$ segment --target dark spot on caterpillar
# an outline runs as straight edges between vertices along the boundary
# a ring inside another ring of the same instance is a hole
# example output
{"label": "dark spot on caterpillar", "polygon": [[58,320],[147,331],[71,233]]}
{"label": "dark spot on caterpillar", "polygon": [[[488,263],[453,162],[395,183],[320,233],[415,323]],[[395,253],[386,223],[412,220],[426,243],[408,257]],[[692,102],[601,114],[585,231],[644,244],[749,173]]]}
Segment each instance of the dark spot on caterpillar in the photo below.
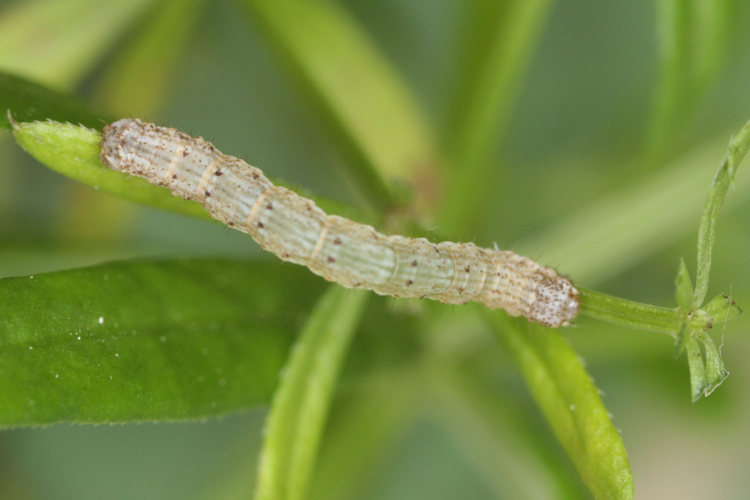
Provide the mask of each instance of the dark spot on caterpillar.
{"label": "dark spot on caterpillar", "polygon": [[459,288],[457,289],[459,293],[459,294],[463,294],[464,292],[464,288]]}
{"label": "dark spot on caterpillar", "polygon": [[361,287],[362,285],[362,283],[360,282],[356,282],[358,283],[354,283],[353,286],[354,287]]}
{"label": "dark spot on caterpillar", "polygon": [[187,149],[185,149],[182,154],[184,158],[185,157],[188,156],[189,152]]}
{"label": "dark spot on caterpillar", "polygon": [[269,202],[266,206],[266,209],[271,210],[273,209],[273,207],[272,203]]}
{"label": "dark spot on caterpillar", "polygon": [[466,266],[464,269],[465,272],[468,273],[470,272],[470,266]]}
{"label": "dark spot on caterpillar", "polygon": [[335,245],[341,245],[342,243],[341,239],[337,237],[333,242]]}
{"label": "dark spot on caterpillar", "polygon": [[205,193],[205,197],[210,197],[211,193],[210,191],[206,190]]}
{"label": "dark spot on caterpillar", "polygon": [[176,180],[178,176],[176,175],[178,174],[173,174],[172,177],[173,180]]}
{"label": "dark spot on caterpillar", "polygon": [[413,284],[413,280],[410,279],[406,281],[406,286],[411,286]]}
{"label": "dark spot on caterpillar", "polygon": [[227,222],[227,225],[230,226],[234,226],[234,222],[230,220],[230,221]]}
{"label": "dark spot on caterpillar", "polygon": [[257,173],[253,173],[252,177],[255,181],[256,180],[259,178],[259,174]]}
{"label": "dark spot on caterpillar", "polygon": [[335,260],[332,256],[328,256],[327,258],[327,262],[330,263],[336,262],[335,261]]}
{"label": "dark spot on caterpillar", "polygon": [[223,172],[222,171],[217,169],[214,175],[218,177],[218,176],[222,176],[223,174]]}
{"label": "dark spot on caterpillar", "polygon": [[413,267],[416,267],[418,265],[417,260],[413,260],[411,263],[412,268]]}
{"label": "dark spot on caterpillar", "polygon": [[265,227],[263,223],[262,222],[258,222],[257,225],[258,227],[262,229],[263,228]]}
{"label": "dark spot on caterpillar", "polygon": [[281,256],[285,259],[289,258],[290,256],[290,254],[289,253],[285,253]]}

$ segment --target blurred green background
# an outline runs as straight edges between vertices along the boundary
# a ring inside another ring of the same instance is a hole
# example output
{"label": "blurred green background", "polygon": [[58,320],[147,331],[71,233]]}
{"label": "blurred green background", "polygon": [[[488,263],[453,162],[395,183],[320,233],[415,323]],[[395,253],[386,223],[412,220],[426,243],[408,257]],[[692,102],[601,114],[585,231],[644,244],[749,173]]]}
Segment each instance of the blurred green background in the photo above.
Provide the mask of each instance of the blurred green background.
{"label": "blurred green background", "polygon": [[[519,87],[508,123],[497,135],[492,160],[503,167],[474,238],[477,244],[516,248],[592,202],[620,192],[673,166],[705,157],[705,193],[730,135],[750,118],[750,30],[750,3],[737,2],[725,61],[681,122],[684,126],[660,155],[648,154],[648,131],[661,74],[657,38],[660,29],[655,2],[562,0],[553,4]],[[227,153],[239,156],[274,176],[322,195],[357,204],[357,196],[340,167],[346,159],[252,21],[231,1],[196,3],[197,21],[187,30],[163,90],[153,102],[152,83],[145,71],[142,86],[130,86],[128,103],[114,102],[107,83],[117,59],[159,2],[138,1],[109,4],[123,22],[101,38],[84,62],[44,62],[44,33],[66,39],[66,24],[53,19],[34,39],[0,47],[0,68],[82,96],[105,113],[140,117],[206,137]],[[744,498],[750,487],[750,411],[749,318],[713,329],[732,376],[710,398],[691,404],[686,359],[675,359],[671,340],[665,336],[616,328],[585,318],[563,334],[586,361],[628,449],[638,498]],[[0,499],[71,498],[229,498],[252,482],[264,413],[260,410],[205,422],[91,427],[63,425],[0,432]],[[24,275],[138,256],[219,255],[247,256],[261,253],[248,237],[219,226],[131,204],[78,185],[35,163],[4,134],[0,135],[0,277]],[[458,414],[447,418],[437,396],[426,395],[407,426],[398,430],[389,449],[356,488],[358,498],[474,498],[519,497],[514,481],[562,481],[571,497],[587,494],[530,399],[513,364],[501,355],[496,366],[468,367],[489,374],[510,419],[505,465],[489,466],[467,449]],[[440,137],[452,115],[463,65],[461,54],[468,24],[465,4],[446,0],[384,1],[339,1],[403,76]],[[694,273],[695,235],[702,202],[699,198],[691,231],[679,228],[597,276],[581,278],[581,284],[635,300],[672,306],[673,277],[682,256]],[[710,296],[726,291],[744,308],[750,307],[750,231],[750,192],[731,192],[719,225]],[[480,324],[468,331],[438,324],[433,332],[446,352],[461,348],[464,335],[476,338],[469,348],[480,350],[493,340]],[[17,14],[23,2],[0,3],[0,41],[12,39],[11,28],[23,31]],[[542,449],[550,470],[547,478],[523,474],[525,447]],[[360,337],[346,369],[353,371],[369,341],[409,345],[409,340]],[[533,257],[575,275],[565,262],[549,262],[552,250],[526,242],[522,249]],[[513,421],[531,421],[540,432],[533,442],[512,437]],[[85,24],[105,23],[102,15]],[[737,176],[750,176],[749,164]],[[596,256],[596,246],[584,251]]]}

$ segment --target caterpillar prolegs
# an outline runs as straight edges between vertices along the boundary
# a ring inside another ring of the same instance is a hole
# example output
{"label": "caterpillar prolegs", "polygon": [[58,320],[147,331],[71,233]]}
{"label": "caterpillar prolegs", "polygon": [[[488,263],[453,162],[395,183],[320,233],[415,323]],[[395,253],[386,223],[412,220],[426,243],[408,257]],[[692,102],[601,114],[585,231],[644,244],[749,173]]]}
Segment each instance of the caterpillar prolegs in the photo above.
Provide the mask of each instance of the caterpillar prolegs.
{"label": "caterpillar prolegs", "polygon": [[204,139],[135,119],[122,119],[105,127],[101,144],[101,160],[110,168],[141,177],[154,184],[168,187],[173,195],[200,202],[213,218],[250,235],[263,248],[284,260],[307,266],[314,273],[346,287],[362,287],[383,295],[414,298],[428,298],[452,304],[477,301],[491,308],[501,308],[514,316],[522,315],[531,321],[552,327],[569,325],[579,310],[578,292],[569,280],[525,257],[506,251],[479,248],[471,243],[442,242],[435,244],[426,239],[383,235],[370,226],[325,213],[311,201],[286,188],[273,185],[260,170],[235,157],[224,155]]}

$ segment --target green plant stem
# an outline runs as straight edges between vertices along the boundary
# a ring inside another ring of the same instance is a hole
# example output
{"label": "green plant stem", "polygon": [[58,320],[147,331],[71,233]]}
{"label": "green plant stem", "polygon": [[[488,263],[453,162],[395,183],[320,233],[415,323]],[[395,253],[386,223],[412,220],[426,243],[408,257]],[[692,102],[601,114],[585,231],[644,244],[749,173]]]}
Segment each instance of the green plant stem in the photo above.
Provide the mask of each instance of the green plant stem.
{"label": "green plant stem", "polygon": [[707,293],[713,246],[715,241],[716,224],[724,198],[735,176],[738,167],[750,148],[750,121],[730,140],[729,146],[721,162],[712,184],[700,223],[698,238],[696,284],[693,299],[693,307],[700,307]]}
{"label": "green plant stem", "polygon": [[612,296],[589,289],[580,289],[581,314],[613,323],[638,329],[658,332],[676,336],[681,329],[684,319],[678,308],[669,308],[642,303]]}
{"label": "green plant stem", "polygon": [[355,330],[368,295],[364,290],[348,290],[332,284],[316,306],[306,324],[281,375],[282,380],[274,396],[271,412],[268,417],[265,439],[259,468],[257,488],[255,496],[256,500],[300,500],[306,497],[307,486],[317,457],[318,447],[340,368]]}

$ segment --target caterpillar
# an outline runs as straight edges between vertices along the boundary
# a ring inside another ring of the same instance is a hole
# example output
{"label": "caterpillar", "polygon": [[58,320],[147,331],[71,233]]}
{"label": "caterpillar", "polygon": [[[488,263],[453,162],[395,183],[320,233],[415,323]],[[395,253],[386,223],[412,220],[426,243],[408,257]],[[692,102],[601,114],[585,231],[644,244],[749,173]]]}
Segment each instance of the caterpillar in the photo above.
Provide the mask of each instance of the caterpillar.
{"label": "caterpillar", "polygon": [[103,131],[100,158],[107,167],[146,179],[150,183],[168,187],[173,195],[200,202],[214,219],[248,234],[264,249],[284,260],[303,265],[324,278],[350,288],[361,287],[383,295],[411,298],[428,298],[451,304],[462,304],[477,301],[492,309],[501,308],[511,315],[520,316],[548,327],[567,326],[579,312],[579,293],[570,280],[528,258],[506,251],[480,248],[472,243],[431,242],[426,239],[381,234],[372,227],[335,215],[328,215],[313,202],[286,188],[272,184],[259,169],[238,158],[223,154],[202,137],[192,137],[175,129],[162,127],[136,119],[122,119],[106,126]]}

